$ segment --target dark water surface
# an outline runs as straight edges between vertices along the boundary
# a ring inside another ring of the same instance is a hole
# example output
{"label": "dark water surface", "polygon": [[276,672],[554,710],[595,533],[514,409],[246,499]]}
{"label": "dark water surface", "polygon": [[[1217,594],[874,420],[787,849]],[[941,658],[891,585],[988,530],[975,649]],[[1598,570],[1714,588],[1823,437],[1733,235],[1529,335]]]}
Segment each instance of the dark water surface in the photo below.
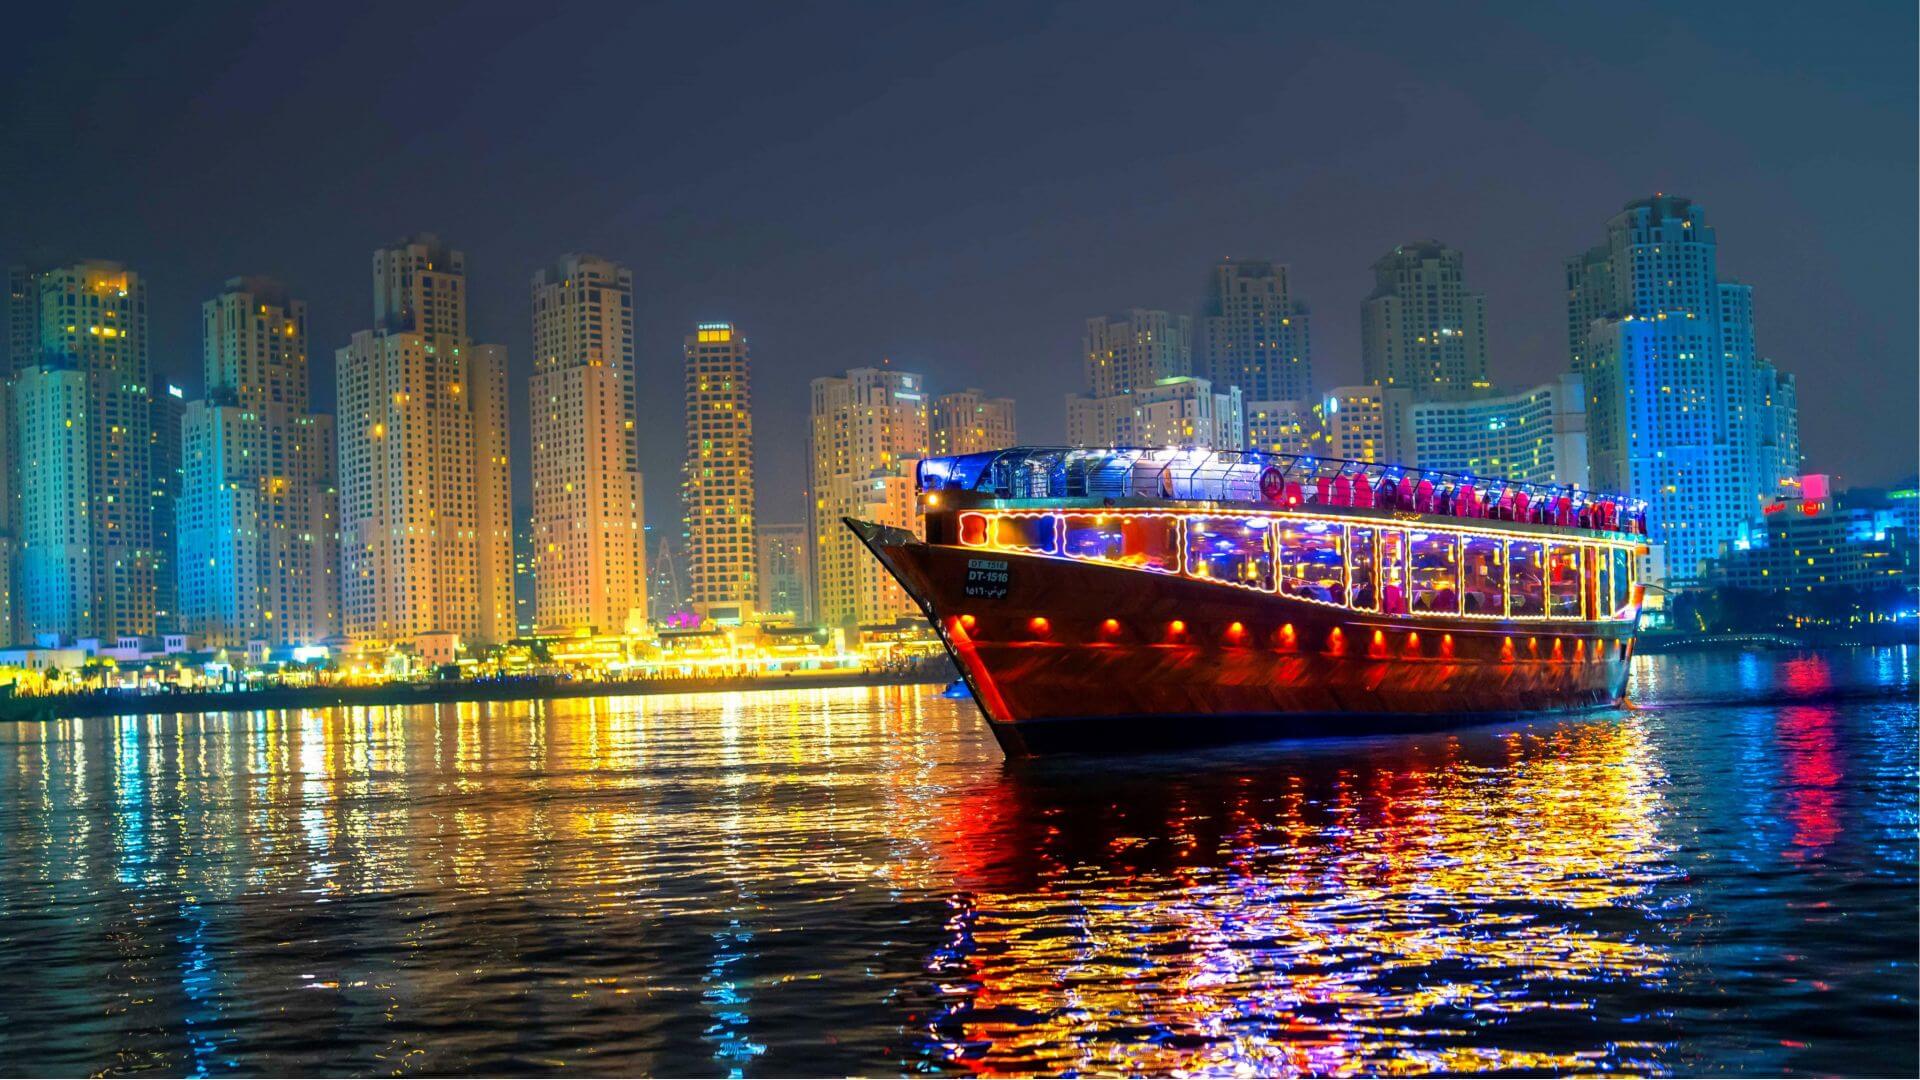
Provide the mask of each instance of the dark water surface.
{"label": "dark water surface", "polygon": [[1412,737],[1307,741],[1170,756],[1005,764],[968,703],[909,688],[76,721],[0,728],[0,1061],[27,1073],[514,1073],[560,1071],[763,1075],[934,1072],[1269,1073],[1559,1071],[1914,1074],[1916,1067],[1916,654],[1911,650],[1641,658],[1632,711]]}

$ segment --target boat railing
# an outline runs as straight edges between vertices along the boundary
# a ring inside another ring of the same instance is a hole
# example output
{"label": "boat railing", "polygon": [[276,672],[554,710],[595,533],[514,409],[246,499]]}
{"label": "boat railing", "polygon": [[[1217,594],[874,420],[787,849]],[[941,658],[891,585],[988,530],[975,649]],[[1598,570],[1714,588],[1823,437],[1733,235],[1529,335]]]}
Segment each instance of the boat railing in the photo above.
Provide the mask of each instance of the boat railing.
{"label": "boat railing", "polygon": [[1134,498],[1264,504],[1291,507],[1368,507],[1583,527],[1644,535],[1646,504],[1642,500],[1585,490],[1577,485],[1544,484],[1311,455],[1293,455],[1250,450],[1025,447],[920,461],[916,475],[920,491],[962,490],[1011,499],[1082,498]]}

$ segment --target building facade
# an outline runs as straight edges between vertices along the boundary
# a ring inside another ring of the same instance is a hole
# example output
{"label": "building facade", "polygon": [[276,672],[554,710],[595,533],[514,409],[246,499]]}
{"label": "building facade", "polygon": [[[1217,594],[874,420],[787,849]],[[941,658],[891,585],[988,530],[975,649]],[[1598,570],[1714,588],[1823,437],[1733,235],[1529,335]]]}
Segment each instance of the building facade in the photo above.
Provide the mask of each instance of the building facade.
{"label": "building facade", "polygon": [[1386,418],[1393,427],[1388,440],[1388,459],[1407,466],[1542,484],[1589,486],[1583,386],[1579,376],[1568,374],[1546,384],[1512,392],[1447,400],[1425,400],[1413,389],[1386,390]]}
{"label": "building facade", "polygon": [[1305,401],[1304,400],[1253,401],[1245,404],[1247,446],[1252,449],[1268,453],[1296,455],[1320,454],[1325,452],[1326,440],[1313,406]]}
{"label": "building facade", "polygon": [[[1661,195],[1633,202],[1607,222],[1607,244],[1568,261],[1570,362],[1583,376],[1587,396],[1590,469],[1593,486],[1649,499],[1649,539],[1663,546],[1668,584],[1681,588],[1696,583],[1707,563],[1733,542],[1792,477],[1782,472],[1788,460],[1798,463],[1797,422],[1780,415],[1791,408],[1791,390],[1781,392],[1779,375],[1754,355],[1751,289],[1718,279],[1716,235],[1699,207],[1687,199]],[[1576,323],[1587,320],[1584,337],[1578,337]]]}
{"label": "building facade", "polygon": [[982,390],[970,389],[941,395],[933,399],[930,420],[930,445],[933,456],[968,454],[1007,448],[1018,444],[1015,419],[1015,402],[1009,398],[988,398]]}
{"label": "building facade", "polygon": [[1206,305],[1199,324],[1200,337],[1194,372],[1222,392],[1237,386],[1247,400],[1301,400],[1311,397],[1313,384],[1309,310],[1291,292],[1288,266],[1267,261],[1226,259],[1215,265],[1210,278]]}
{"label": "building facade", "polygon": [[1163,379],[1151,385],[1108,397],[1068,396],[1068,441],[1075,446],[1163,447],[1176,446],[1239,449],[1246,447],[1245,408],[1240,389],[1234,386],[1221,391],[1204,379],[1187,376]]}
{"label": "building facade", "polygon": [[[9,350],[24,367],[14,373],[12,487],[14,492],[15,618],[23,634],[114,639],[155,633],[155,573],[160,557],[154,538],[153,393],[149,355],[146,286],[140,275],[115,262],[87,261],[43,271],[10,274]],[[30,346],[17,344],[31,322]],[[85,387],[76,413],[75,387]],[[55,497],[69,500],[65,507],[46,501]]]}
{"label": "building facade", "polygon": [[1133,309],[1123,314],[1086,320],[1083,342],[1084,369],[1089,396],[1099,398],[1114,396],[1152,385],[1163,379],[1192,375],[1192,319],[1158,310]]}
{"label": "building facade", "polygon": [[179,631],[178,512],[184,482],[182,432],[186,402],[184,389],[168,382],[164,387],[155,387],[151,395],[150,446],[152,529],[154,552],[154,615],[156,632],[163,635]]}
{"label": "building facade", "polygon": [[374,254],[375,328],[359,332],[336,354],[342,571],[341,602],[343,630],[358,645],[410,644],[428,634],[453,634],[465,642],[502,643],[513,636],[512,539],[507,442],[506,355],[503,347],[473,345],[467,336],[465,256],[424,234]]}
{"label": "building facade", "polygon": [[745,336],[730,322],[701,323],[686,339],[684,372],[686,437],[682,495],[688,582],[694,613],[716,622],[736,624],[749,619],[758,601],[750,346]]}
{"label": "building facade", "polygon": [[1707,579],[1712,585],[1766,592],[1817,593],[1841,589],[1912,592],[1920,587],[1920,532],[1916,531],[1916,511],[1920,511],[1920,493],[1908,487],[1894,492],[1871,490],[1835,492],[1825,474],[1795,478],[1795,494],[1768,503],[1757,528],[1747,542],[1736,545],[1714,561]]}
{"label": "building facade", "polygon": [[1314,407],[1314,420],[1324,439],[1325,454],[1330,457],[1363,462],[1388,462],[1391,457],[1388,443],[1390,428],[1387,417],[1387,396],[1383,388],[1371,385],[1336,387],[1322,394]]}
{"label": "building facade", "polygon": [[638,458],[632,271],[592,255],[570,255],[534,275],[531,288],[534,371],[528,385],[530,424],[536,631],[547,634],[625,633],[646,621],[646,585],[641,473]]}
{"label": "building facade", "polygon": [[757,610],[764,616],[787,619],[803,625],[811,620],[810,596],[811,592],[807,541],[808,527],[802,523],[760,523],[756,531],[758,578]]}
{"label": "building facade", "polygon": [[309,344],[305,304],[271,278],[236,278],[202,307],[204,398],[185,404],[181,428],[182,484],[177,508],[180,627],[210,647],[244,647],[259,641],[271,647],[318,644],[340,633],[338,502],[333,416],[311,412],[309,392]]}
{"label": "building facade", "polygon": [[928,453],[928,407],[920,375],[883,367],[852,369],[845,376],[819,378],[812,381],[809,486],[811,501],[810,532],[814,621],[829,626],[879,625],[916,615],[918,609],[876,559],[872,558],[842,520],[849,517],[918,532],[921,526],[915,503],[915,467]]}
{"label": "building facade", "polygon": [[1485,296],[1466,289],[1461,253],[1433,239],[1399,246],[1374,264],[1376,288],[1362,306],[1362,364],[1364,381],[1382,386],[1412,389],[1417,395],[1447,396],[1482,392],[1489,387]]}
{"label": "building facade", "polygon": [[91,469],[88,377],[78,367],[36,362],[16,374],[11,385],[9,427],[16,477],[31,477],[31,484],[15,483],[14,519],[18,537],[13,564],[14,638],[25,642],[90,636],[96,623],[93,616],[93,528],[90,499]]}

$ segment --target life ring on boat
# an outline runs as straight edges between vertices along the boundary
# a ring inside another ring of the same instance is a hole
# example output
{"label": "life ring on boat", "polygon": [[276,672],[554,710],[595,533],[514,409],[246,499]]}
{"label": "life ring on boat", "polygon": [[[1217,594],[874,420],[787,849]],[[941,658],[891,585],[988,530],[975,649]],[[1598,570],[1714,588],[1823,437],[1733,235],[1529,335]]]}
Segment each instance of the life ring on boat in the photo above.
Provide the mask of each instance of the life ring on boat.
{"label": "life ring on boat", "polygon": [[1262,470],[1259,477],[1259,489],[1264,501],[1278,504],[1284,500],[1286,487],[1284,472],[1276,466],[1270,465]]}

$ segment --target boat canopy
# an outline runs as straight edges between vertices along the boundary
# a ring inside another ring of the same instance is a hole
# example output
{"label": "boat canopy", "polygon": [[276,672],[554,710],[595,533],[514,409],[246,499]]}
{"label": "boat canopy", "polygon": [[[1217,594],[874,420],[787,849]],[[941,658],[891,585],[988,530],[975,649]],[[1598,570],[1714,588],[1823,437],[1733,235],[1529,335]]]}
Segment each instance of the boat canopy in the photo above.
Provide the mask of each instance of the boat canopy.
{"label": "boat canopy", "polygon": [[1645,535],[1646,502],[1624,496],[1586,491],[1575,485],[1541,484],[1371,462],[1250,450],[1018,447],[995,451],[921,460],[916,479],[921,492],[968,491],[1005,499],[1127,498],[1260,504],[1287,507],[1364,507],[1575,526]]}

